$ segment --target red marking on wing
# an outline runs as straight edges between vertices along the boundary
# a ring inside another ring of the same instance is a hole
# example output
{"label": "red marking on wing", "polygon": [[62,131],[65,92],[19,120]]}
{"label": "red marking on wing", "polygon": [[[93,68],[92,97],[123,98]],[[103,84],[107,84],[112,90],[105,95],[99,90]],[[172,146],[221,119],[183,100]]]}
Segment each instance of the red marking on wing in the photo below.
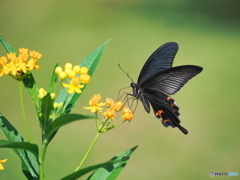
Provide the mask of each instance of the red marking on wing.
{"label": "red marking on wing", "polygon": [[157,117],[158,116],[161,116],[163,112],[164,114],[164,111],[163,110],[159,110],[155,113]]}

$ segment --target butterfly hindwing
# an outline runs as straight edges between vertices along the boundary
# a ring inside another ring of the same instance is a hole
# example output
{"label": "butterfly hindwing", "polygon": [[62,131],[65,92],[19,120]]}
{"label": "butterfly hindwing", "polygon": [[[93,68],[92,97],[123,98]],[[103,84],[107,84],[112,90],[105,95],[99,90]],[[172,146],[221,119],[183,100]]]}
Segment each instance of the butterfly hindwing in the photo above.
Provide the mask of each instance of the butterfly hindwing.
{"label": "butterfly hindwing", "polygon": [[160,119],[163,125],[163,126],[167,127],[169,126],[174,127],[178,127],[184,134],[188,134],[188,131],[180,125],[181,120],[177,117],[180,115],[179,110],[179,108],[175,103],[174,99],[160,92],[148,92],[146,96],[150,103],[154,111],[155,116],[159,119]]}
{"label": "butterfly hindwing", "polygon": [[138,84],[140,85],[144,82],[150,77],[155,74],[159,72],[172,67],[173,61],[176,54],[178,50],[178,44],[174,42],[168,42],[158,48],[148,59],[144,65],[140,73],[138,80]]}

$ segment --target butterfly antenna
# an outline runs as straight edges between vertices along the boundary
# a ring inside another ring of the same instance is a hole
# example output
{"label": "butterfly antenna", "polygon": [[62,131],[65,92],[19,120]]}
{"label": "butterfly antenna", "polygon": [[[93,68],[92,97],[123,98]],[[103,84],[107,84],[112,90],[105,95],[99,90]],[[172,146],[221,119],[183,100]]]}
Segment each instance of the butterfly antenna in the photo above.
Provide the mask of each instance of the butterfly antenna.
{"label": "butterfly antenna", "polygon": [[133,81],[133,80],[129,75],[129,73],[127,73],[121,68],[120,63],[118,65],[121,70],[127,75],[130,80],[131,78],[132,83]]}

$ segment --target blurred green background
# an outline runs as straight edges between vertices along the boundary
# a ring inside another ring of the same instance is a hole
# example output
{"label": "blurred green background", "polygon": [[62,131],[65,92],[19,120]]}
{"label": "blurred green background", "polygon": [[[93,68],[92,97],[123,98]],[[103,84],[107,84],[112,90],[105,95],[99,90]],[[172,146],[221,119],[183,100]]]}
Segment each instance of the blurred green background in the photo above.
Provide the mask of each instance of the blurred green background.
{"label": "blurred green background", "polygon": [[[178,94],[173,96],[180,108],[181,125],[189,130],[188,136],[181,133],[178,129],[164,128],[159,120],[155,118],[153,113],[147,114],[139,103],[133,122],[122,126],[101,136],[89,158],[84,165],[86,166],[103,162],[120,153],[134,146],[139,145],[126,167],[120,176],[119,180],[174,179],[210,179],[210,171],[221,172],[240,172],[239,117],[239,89],[240,26],[239,22],[240,14],[238,9],[240,2],[229,0],[212,1],[202,0],[193,1],[189,0],[135,0],[129,1],[125,0],[117,1],[109,0],[79,1],[75,0],[69,1],[58,0],[46,1],[17,0],[13,1],[0,1],[0,34],[15,48],[24,47],[41,52],[44,57],[39,61],[43,71],[37,71],[33,73],[39,86],[47,89],[52,69],[58,61],[62,66],[67,62],[78,64],[95,49],[104,42],[111,38],[99,65],[89,85],[76,106],[72,112],[79,113],[90,113],[82,108],[88,105],[88,101],[94,93],[100,93],[104,98],[111,97],[116,99],[119,88],[129,86],[130,81],[118,67],[118,62],[136,81],[143,64],[154,50],[165,42],[174,41],[179,44],[180,49],[175,59],[174,66],[179,65],[192,64],[204,67],[203,72],[187,84]],[[47,179],[58,179],[72,172],[77,166],[96,134],[94,121],[85,121],[70,124],[60,130],[50,145],[46,157],[46,173]],[[20,108],[18,83],[8,76],[1,78],[0,111],[19,131],[26,139]],[[20,161],[13,151],[8,149],[0,149],[0,159],[9,158],[8,162],[4,164],[5,170],[0,172],[0,179],[25,179],[20,169]],[[25,104],[29,115],[27,115],[34,141],[40,144],[40,131],[35,117],[34,110],[26,92],[25,94]],[[0,56],[5,55],[5,51],[1,47]],[[5,139],[4,135],[0,132],[0,139]]]}

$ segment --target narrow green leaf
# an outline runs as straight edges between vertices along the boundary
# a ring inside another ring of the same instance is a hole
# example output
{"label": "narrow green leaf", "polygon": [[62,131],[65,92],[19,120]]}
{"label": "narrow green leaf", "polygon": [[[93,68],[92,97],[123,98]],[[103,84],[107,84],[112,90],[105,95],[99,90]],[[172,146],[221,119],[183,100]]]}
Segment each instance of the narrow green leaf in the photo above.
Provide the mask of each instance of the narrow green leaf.
{"label": "narrow green leaf", "polygon": [[50,93],[47,94],[47,95],[42,98],[41,114],[43,118],[44,123],[43,121],[42,123],[48,124],[45,122],[49,121],[49,119],[52,109],[53,105],[53,101],[50,95]]}
{"label": "narrow green leaf", "polygon": [[0,36],[0,41],[3,46],[7,52],[8,53],[17,53],[17,52],[4,38]]}
{"label": "narrow green leaf", "polygon": [[39,106],[38,90],[38,87],[33,76],[31,72],[30,71],[27,75],[22,81],[29,94],[32,101],[35,107],[36,111],[37,112],[38,112]]}
{"label": "narrow green leaf", "polygon": [[[91,174],[87,179],[88,180],[113,180],[117,179],[119,175],[125,166],[126,166],[127,162],[128,161],[120,161],[120,162],[112,164],[107,165],[104,167],[100,168]],[[128,160],[133,152],[139,146],[136,146],[132,148],[112,158],[110,161],[115,160],[120,160],[124,158]]]}
{"label": "narrow green leaf", "polygon": [[[103,163],[91,166],[84,168],[81,169],[69,175],[62,178],[61,180],[74,180],[81,177],[82,176],[92,171],[105,166],[109,165],[113,165],[114,163],[118,163],[121,161],[119,160],[113,160],[115,161],[110,161]],[[122,162],[124,162],[127,160],[123,159]]]}
{"label": "narrow green leaf", "polygon": [[47,127],[46,134],[48,135],[48,139],[51,139],[52,135],[61,127],[72,122],[80,120],[92,119],[96,118],[95,116],[91,115],[72,114],[66,114],[64,115],[63,115],[59,117],[49,124],[48,129]]}
{"label": "narrow green leaf", "polygon": [[[118,168],[122,169],[124,167],[129,159],[129,158],[132,153],[137,147],[137,146],[133,148],[120,154],[116,156],[110,160],[104,163],[102,163],[84,168],[80,169],[80,170],[69,175],[61,179],[62,180],[74,180],[81,177],[86,174],[90,172],[99,168],[102,169],[104,169],[111,172],[115,170],[114,169]],[[103,178],[102,179],[101,174],[97,174],[99,175],[98,178],[94,175],[93,179],[94,178],[97,180],[107,180]],[[98,171],[99,170],[95,171],[98,172]],[[116,172],[115,172],[116,174],[118,173]],[[105,176],[105,174],[102,175]],[[88,179],[90,178],[92,177],[89,177]],[[121,167],[122,165],[123,167]],[[92,174],[91,176],[93,176]],[[110,180],[109,178],[108,180]]]}
{"label": "narrow green leaf", "polygon": [[[39,165],[36,157],[30,152],[24,150],[18,149],[13,149],[16,154],[18,155],[21,160],[22,164],[22,170],[26,177],[30,180],[35,180],[39,178]],[[24,142],[24,140],[22,136],[19,133],[4,116],[0,113],[0,127],[2,131],[5,135],[9,141],[18,142]]]}
{"label": "narrow green leaf", "polygon": [[[99,62],[105,48],[109,41],[108,41],[99,47],[94,51],[86,58],[83,61],[80,65],[81,66],[85,66],[89,68],[89,70],[88,74],[91,76],[92,76]],[[69,94],[69,96],[64,89],[62,89],[58,96],[56,100],[56,102],[64,102],[65,98],[66,100],[67,95],[68,97],[65,103],[64,109],[64,113],[69,113],[72,109],[77,101],[81,95],[82,93],[78,94],[80,93]],[[83,92],[87,85],[84,85],[86,86],[82,89]]]}
{"label": "narrow green leaf", "polygon": [[2,140],[0,140],[0,148],[6,148],[19,149],[26,150],[32,153],[36,156],[37,159],[38,157],[38,146],[36,144],[32,144],[27,142],[17,142]]}
{"label": "narrow green leaf", "polygon": [[53,71],[52,74],[49,86],[49,92],[51,93],[55,93],[56,91],[57,77],[57,73],[56,75],[55,70],[58,65],[58,62],[55,66]]}

